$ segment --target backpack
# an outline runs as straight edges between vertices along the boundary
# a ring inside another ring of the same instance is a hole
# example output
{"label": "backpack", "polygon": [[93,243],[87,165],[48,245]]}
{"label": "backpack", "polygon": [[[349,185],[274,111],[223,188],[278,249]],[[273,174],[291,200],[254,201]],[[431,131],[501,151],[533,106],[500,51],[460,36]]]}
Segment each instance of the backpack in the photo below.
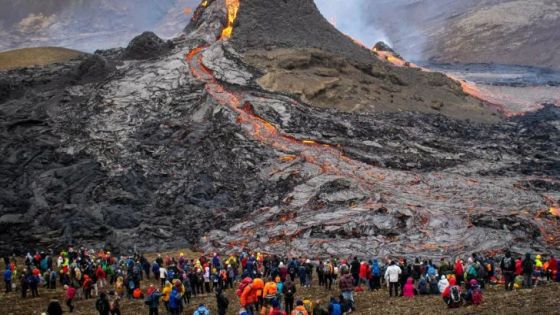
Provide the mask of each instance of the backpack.
{"label": "backpack", "polygon": [[456,285],[450,287],[450,293],[449,297],[448,304],[452,306],[457,305],[458,305],[462,302],[462,298],[459,289],[460,288]]}
{"label": "backpack", "polygon": [[373,266],[373,270],[372,272],[373,276],[377,277],[381,277],[379,276],[381,275],[379,266],[377,264]]}
{"label": "backpack", "polygon": [[304,308],[307,310],[308,314],[313,314],[313,303],[309,300],[305,300],[303,301],[304,305]]}
{"label": "backpack", "polygon": [[467,275],[469,279],[476,278],[478,274],[477,275],[477,271],[475,267],[471,265],[468,270]]}
{"label": "backpack", "polygon": [[341,305],[337,303],[333,303],[332,305],[331,303],[331,314],[334,315],[342,315],[342,310]]}
{"label": "backpack", "polygon": [[513,259],[510,257],[505,257],[503,260],[503,266],[505,270],[511,270],[513,266]]}
{"label": "backpack", "polygon": [[245,278],[240,284],[238,290],[237,288],[236,295],[240,298],[246,286],[252,283],[251,279],[249,278]]}
{"label": "backpack", "polygon": [[481,291],[479,288],[477,288],[472,290],[472,303],[475,305],[479,305],[481,304],[483,299]]}
{"label": "backpack", "polygon": [[325,264],[323,270],[324,274],[327,275],[332,275],[334,270],[333,266],[329,263],[330,264]]}

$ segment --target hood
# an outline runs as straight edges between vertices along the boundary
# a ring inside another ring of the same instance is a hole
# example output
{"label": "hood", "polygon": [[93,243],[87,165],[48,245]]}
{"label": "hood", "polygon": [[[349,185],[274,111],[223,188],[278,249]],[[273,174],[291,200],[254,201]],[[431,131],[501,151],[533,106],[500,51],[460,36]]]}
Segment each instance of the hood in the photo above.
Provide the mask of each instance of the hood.
{"label": "hood", "polygon": [[411,284],[412,286],[413,282],[413,278],[409,277],[407,280],[407,284]]}
{"label": "hood", "polygon": [[455,278],[451,278],[450,280],[449,278],[449,285],[451,286],[456,285],[456,280]]}

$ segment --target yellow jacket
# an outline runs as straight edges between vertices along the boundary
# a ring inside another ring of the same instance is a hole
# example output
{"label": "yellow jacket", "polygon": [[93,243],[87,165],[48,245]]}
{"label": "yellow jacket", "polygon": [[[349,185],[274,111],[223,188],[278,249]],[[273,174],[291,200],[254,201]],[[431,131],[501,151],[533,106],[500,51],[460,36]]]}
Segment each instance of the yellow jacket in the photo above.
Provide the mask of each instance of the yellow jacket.
{"label": "yellow jacket", "polygon": [[170,297],[170,294],[172,290],[172,286],[169,282],[168,284],[166,284],[162,291],[162,300],[166,302],[168,302]]}

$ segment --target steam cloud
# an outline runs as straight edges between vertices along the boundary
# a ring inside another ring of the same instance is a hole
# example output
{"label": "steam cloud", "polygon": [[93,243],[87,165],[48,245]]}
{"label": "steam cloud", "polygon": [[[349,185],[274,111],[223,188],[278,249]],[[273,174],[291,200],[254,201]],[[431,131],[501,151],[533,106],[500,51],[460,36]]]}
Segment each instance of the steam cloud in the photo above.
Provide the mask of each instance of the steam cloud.
{"label": "steam cloud", "polygon": [[377,41],[384,41],[395,49],[408,60],[422,60],[422,53],[427,42],[426,29],[426,24],[439,23],[439,19],[448,15],[450,11],[462,4],[460,0],[442,0],[436,1],[426,0],[315,0],[316,4],[324,16],[330,21],[336,21],[336,27],[341,31],[364,43],[367,47],[372,47]]}

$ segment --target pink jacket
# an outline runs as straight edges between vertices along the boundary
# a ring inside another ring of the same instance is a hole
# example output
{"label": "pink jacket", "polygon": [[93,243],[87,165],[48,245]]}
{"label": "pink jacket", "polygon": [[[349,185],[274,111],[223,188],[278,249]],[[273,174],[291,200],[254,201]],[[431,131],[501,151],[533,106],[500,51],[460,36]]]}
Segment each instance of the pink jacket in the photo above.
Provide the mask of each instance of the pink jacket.
{"label": "pink jacket", "polygon": [[403,290],[403,296],[406,297],[414,297],[414,286],[413,279],[409,277],[407,280],[407,282],[404,287]]}

